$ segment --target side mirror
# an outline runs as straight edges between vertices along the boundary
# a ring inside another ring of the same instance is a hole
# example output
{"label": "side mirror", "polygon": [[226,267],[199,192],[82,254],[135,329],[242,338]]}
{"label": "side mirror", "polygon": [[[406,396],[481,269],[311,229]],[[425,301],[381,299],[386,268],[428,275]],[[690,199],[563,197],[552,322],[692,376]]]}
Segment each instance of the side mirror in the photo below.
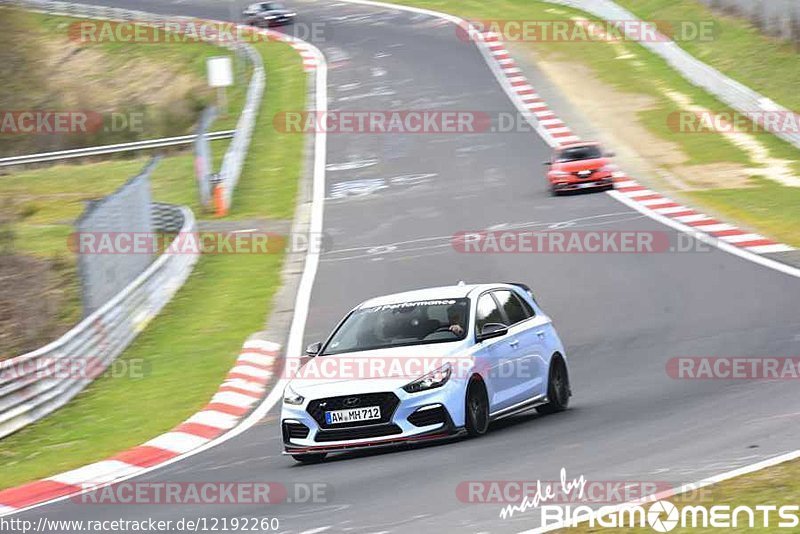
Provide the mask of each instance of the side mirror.
{"label": "side mirror", "polygon": [[318,355],[322,348],[322,343],[320,342],[316,342],[307,346],[306,351],[306,355],[309,356],[313,357]]}
{"label": "side mirror", "polygon": [[611,158],[615,157],[616,154],[613,152],[610,151],[605,153],[605,157]]}
{"label": "side mirror", "polygon": [[508,327],[506,325],[498,323],[486,323],[482,328],[480,332],[477,337],[478,341],[483,341],[483,340],[502,336],[506,335],[508,331]]}
{"label": "side mirror", "polygon": [[542,163],[544,166],[552,166],[552,162],[550,161],[546,161]]}

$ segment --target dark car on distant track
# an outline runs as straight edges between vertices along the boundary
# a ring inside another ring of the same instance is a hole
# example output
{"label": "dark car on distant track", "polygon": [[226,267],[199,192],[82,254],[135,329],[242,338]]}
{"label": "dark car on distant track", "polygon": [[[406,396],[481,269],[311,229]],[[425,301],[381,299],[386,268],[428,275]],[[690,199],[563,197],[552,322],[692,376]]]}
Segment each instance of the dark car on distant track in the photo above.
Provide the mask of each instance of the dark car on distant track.
{"label": "dark car on distant track", "polygon": [[244,10],[243,15],[244,22],[249,25],[255,26],[266,27],[282,25],[293,23],[296,13],[286,8],[284,4],[280,2],[271,1],[269,2],[260,2],[251,4]]}

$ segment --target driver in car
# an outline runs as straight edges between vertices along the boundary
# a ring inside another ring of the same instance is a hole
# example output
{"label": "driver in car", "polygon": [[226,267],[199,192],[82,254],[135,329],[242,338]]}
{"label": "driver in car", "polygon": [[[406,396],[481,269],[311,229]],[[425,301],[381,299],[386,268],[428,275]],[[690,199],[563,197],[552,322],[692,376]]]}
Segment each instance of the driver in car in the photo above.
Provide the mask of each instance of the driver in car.
{"label": "driver in car", "polygon": [[449,325],[448,330],[458,337],[461,337],[465,331],[463,310],[457,305],[453,305],[448,308],[447,312]]}

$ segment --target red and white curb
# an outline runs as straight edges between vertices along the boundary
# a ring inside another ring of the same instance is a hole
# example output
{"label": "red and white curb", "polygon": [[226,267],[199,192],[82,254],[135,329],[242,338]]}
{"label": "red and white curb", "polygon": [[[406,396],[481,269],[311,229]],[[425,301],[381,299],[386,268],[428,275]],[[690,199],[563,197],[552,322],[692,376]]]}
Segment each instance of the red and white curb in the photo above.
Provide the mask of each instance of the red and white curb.
{"label": "red and white curb", "polygon": [[500,38],[499,34],[492,32],[475,32],[471,34],[484,43],[493,59],[505,77],[505,82],[522,104],[523,109],[534,118],[543,129],[539,131],[544,135],[551,146],[557,146],[578,141],[579,137],[553,112],[536,91],[522,72]]}
{"label": "red and white curb", "polygon": [[105,460],[17,487],[0,491],[0,516],[8,513],[53,499],[77,494],[90,489],[132,476],[188,453],[203,446],[234,428],[262,399],[267,394],[267,385],[279,371],[281,345],[263,340],[250,340],[245,343],[235,364],[220,387],[204,408],[170,431],[140,445]]}
{"label": "red and white curb", "polygon": [[[749,232],[692,209],[642,185],[622,172],[616,172],[615,177],[615,191],[610,193],[618,198],[624,199],[626,204],[635,204],[640,211],[648,211],[670,219],[684,226],[686,230],[695,235],[702,233],[733,246],[757,254],[763,254],[783,252],[794,250],[791,246],[777,242],[761,235]],[[496,32],[472,32],[473,36],[484,44],[505,78],[504,82],[513,94],[518,98],[526,112],[533,116],[541,127],[539,131],[550,145],[555,147],[578,141],[579,137],[555,114],[538,94],[517,65]]]}
{"label": "red and white curb", "polygon": [[265,29],[259,29],[249,26],[239,26],[243,30],[250,30],[266,36],[270,39],[288,44],[299,54],[302,60],[304,70],[308,72],[312,71],[319,66],[319,58],[315,47],[306,42],[288,35],[273,30]]}
{"label": "red and white curb", "polygon": [[318,64],[318,59],[312,47],[305,42],[289,41],[289,45],[297,51],[301,57],[303,62],[303,66],[306,71],[311,71],[317,68]]}
{"label": "red and white curb", "polygon": [[736,247],[758,254],[774,253],[792,251],[793,247],[780,243],[755,233],[751,233],[685,206],[640,184],[636,180],[626,177],[621,172],[619,177],[615,178],[615,193],[625,199],[659,215],[666,217],[702,233]]}

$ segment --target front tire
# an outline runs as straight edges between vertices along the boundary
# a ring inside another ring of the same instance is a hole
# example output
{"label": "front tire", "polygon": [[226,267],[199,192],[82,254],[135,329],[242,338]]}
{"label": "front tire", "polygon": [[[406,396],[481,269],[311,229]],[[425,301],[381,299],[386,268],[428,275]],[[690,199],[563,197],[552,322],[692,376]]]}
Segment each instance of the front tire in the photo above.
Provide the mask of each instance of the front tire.
{"label": "front tire", "polygon": [[541,414],[550,414],[563,411],[568,408],[569,398],[571,395],[568,373],[566,366],[562,358],[558,356],[554,356],[551,365],[548,378],[548,403],[536,408],[537,412]]}
{"label": "front tire", "polygon": [[327,453],[314,453],[310,454],[296,454],[292,455],[293,459],[301,463],[308,464],[318,463],[322,461],[327,455]]}
{"label": "front tire", "polygon": [[469,383],[465,397],[465,427],[468,435],[472,437],[481,436],[487,432],[489,424],[489,409],[488,396],[483,382],[479,379],[473,378]]}

